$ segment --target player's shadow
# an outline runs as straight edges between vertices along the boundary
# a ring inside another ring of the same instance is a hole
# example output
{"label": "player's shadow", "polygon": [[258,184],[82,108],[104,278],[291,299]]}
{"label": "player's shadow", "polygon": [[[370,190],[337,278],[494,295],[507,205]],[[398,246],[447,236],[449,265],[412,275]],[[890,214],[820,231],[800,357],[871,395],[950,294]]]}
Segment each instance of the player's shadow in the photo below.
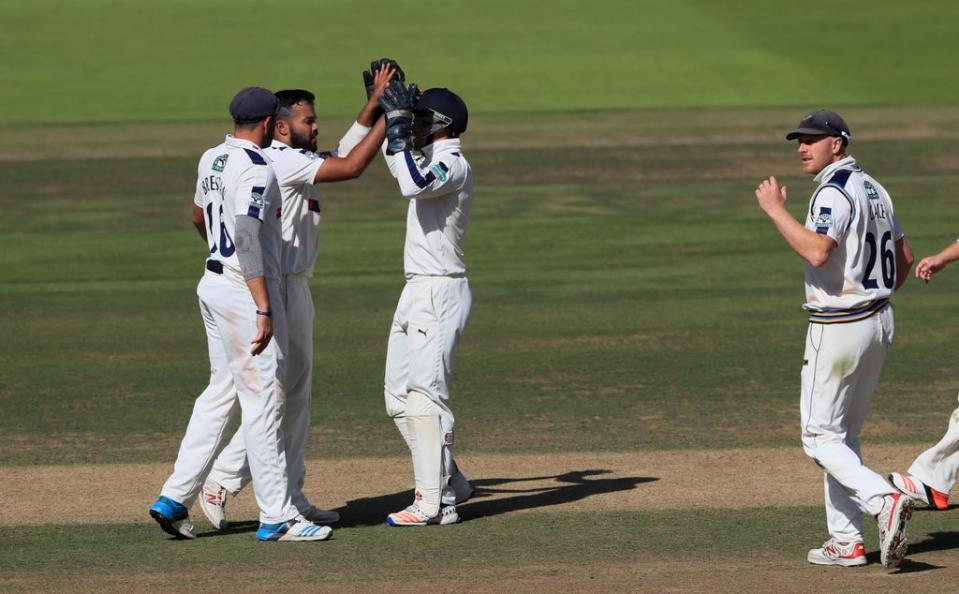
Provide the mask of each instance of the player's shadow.
{"label": "player's shadow", "polygon": [[[469,502],[456,506],[464,521],[522,510],[533,509],[569,503],[594,495],[635,489],[637,485],[658,480],[654,477],[589,478],[611,473],[611,470],[591,469],[592,470],[573,471],[559,475],[516,478],[487,478],[470,480],[476,492]],[[344,527],[383,524],[387,514],[405,508],[413,499],[412,489],[375,497],[352,500],[337,510],[341,515],[339,526]],[[535,481],[540,482],[550,480],[554,483],[527,489],[503,486],[518,483]],[[512,495],[493,499],[489,497],[502,494]]]}

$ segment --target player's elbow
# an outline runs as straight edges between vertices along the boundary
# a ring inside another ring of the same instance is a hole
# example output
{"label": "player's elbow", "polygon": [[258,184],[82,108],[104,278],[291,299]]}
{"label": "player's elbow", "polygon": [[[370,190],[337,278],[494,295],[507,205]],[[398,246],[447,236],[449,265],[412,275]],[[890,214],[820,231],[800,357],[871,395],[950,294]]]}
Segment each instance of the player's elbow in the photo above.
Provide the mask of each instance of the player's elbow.
{"label": "player's elbow", "polygon": [[820,268],[826,264],[829,258],[829,252],[825,250],[815,250],[807,255],[806,259],[809,264],[815,268]]}

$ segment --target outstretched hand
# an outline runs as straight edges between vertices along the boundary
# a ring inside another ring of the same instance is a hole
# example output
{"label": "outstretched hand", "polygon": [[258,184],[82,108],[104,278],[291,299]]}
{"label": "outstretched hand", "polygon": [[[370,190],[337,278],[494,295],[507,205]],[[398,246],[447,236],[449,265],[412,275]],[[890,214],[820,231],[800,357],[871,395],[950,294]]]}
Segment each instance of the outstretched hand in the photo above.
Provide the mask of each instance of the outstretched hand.
{"label": "outstretched hand", "polygon": [[[363,77],[368,99],[373,99],[377,89],[377,74],[385,67],[391,68],[393,72],[392,78],[401,81],[405,81],[405,74],[399,64],[394,60],[390,58],[381,58],[371,62],[370,69],[363,72]],[[389,83],[391,79],[388,79],[384,85]],[[379,89],[379,93],[382,94],[382,89]]]}
{"label": "outstretched hand", "polygon": [[787,200],[787,189],[785,185],[780,186],[774,175],[760,183],[755,192],[756,197],[760,207],[766,212],[778,208],[784,208]]}
{"label": "outstretched hand", "polygon": [[928,283],[934,274],[945,268],[946,264],[945,258],[938,254],[937,255],[925,257],[918,264],[915,271],[916,277]]}

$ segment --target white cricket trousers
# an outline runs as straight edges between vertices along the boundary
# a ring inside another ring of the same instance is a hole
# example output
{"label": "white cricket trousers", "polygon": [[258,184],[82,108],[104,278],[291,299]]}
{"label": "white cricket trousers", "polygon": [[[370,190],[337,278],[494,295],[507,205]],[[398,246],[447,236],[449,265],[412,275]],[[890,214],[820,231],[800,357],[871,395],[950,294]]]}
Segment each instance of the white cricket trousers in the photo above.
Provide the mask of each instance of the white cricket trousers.
{"label": "white cricket trousers", "polygon": [[[286,312],[288,336],[285,363],[286,402],[282,425],[285,444],[290,493],[293,505],[302,513],[312,505],[303,493],[306,469],[304,456],[311,418],[311,396],[313,359],[313,335],[315,312],[308,276],[304,275],[285,275],[281,290]],[[236,432],[228,445],[216,459],[209,477],[235,495],[251,481],[250,467],[247,461],[247,450],[241,429]]]}
{"label": "white cricket trousers", "polygon": [[264,351],[256,357],[250,355],[251,342],[256,334],[256,305],[243,279],[228,272],[218,274],[207,271],[198,285],[199,304],[207,335],[211,370],[210,384],[197,399],[177,457],[173,473],[162,488],[161,494],[182,504],[187,508],[191,507],[213,463],[215,455],[224,438],[224,433],[238,404],[241,411],[241,425],[262,523],[280,523],[298,515],[290,500],[281,425],[285,395],[283,389],[284,357],[283,352],[286,340],[286,318],[278,288],[274,282],[268,283],[273,314],[274,337]]}
{"label": "white cricket trousers", "polygon": [[891,304],[867,319],[841,324],[809,323],[801,379],[802,387],[801,402],[802,443],[806,454],[824,469],[824,484],[827,524],[830,535],[841,542],[863,540],[862,512],[877,515],[882,509],[882,496],[895,491],[879,474],[863,465],[859,437],[887,353],[894,340],[894,310]]}
{"label": "white cricket trousers", "polygon": [[959,407],[953,411],[950,418],[947,431],[937,444],[920,454],[907,471],[927,485],[938,491],[948,494],[955,485],[957,472],[959,472]]}
{"label": "white cricket trousers", "polygon": [[[455,419],[449,405],[451,379],[459,341],[469,322],[472,305],[472,295],[468,280],[464,277],[432,276],[414,276],[407,280],[396,309],[389,334],[384,385],[384,392],[387,412],[393,418],[411,451],[418,490],[431,500],[435,486],[442,489],[443,503],[455,503],[455,497],[447,483],[455,468],[452,450]],[[410,418],[422,417],[426,413],[439,415],[438,443],[416,447],[416,431],[411,429]],[[433,460],[423,460],[421,456],[429,456],[440,455],[441,476],[418,476],[417,467],[432,468]],[[429,501],[430,507],[440,501]]]}

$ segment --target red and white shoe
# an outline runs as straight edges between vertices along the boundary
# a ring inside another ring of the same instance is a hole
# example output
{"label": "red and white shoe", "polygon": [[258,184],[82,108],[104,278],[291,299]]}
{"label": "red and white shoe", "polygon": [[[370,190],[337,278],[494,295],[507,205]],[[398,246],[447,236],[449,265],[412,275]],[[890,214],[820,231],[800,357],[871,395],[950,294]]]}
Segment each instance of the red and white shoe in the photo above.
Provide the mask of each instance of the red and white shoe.
{"label": "red and white shoe", "polygon": [[867,561],[863,541],[839,542],[832,537],[818,549],[813,549],[808,552],[807,559],[810,564],[849,567],[866,565]]}
{"label": "red and white shoe", "polygon": [[896,489],[913,499],[921,501],[930,507],[936,510],[944,510],[948,509],[948,502],[949,494],[938,491],[925,484],[917,478],[907,473],[902,473],[894,472],[889,475],[889,480]]}
{"label": "red and white shoe", "polygon": [[222,530],[228,526],[228,522],[226,518],[225,510],[227,499],[228,491],[218,483],[207,479],[203,486],[199,497],[201,509],[215,529]]}
{"label": "red and white shoe", "polygon": [[879,529],[880,551],[881,564],[885,567],[897,567],[905,556],[907,545],[907,527],[912,514],[912,501],[907,495],[900,493],[895,493],[884,496],[884,504],[882,510],[876,517]]}

